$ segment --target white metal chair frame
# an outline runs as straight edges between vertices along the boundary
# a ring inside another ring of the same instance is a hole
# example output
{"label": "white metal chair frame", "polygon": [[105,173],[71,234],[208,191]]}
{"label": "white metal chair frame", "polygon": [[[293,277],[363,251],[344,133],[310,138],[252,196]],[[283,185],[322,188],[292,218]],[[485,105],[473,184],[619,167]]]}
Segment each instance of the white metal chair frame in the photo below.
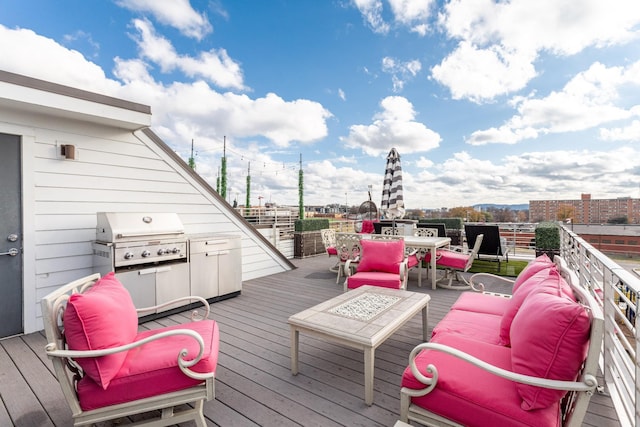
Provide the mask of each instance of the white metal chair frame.
{"label": "white metal chair frame", "polygon": [[[45,333],[48,343],[45,348],[47,355],[52,361],[56,377],[72,413],[74,426],[86,425],[156,410],[162,410],[159,418],[152,421],[148,420],[142,421],[139,425],[160,426],[173,425],[192,420],[200,427],[206,427],[206,422],[203,413],[203,403],[214,398],[214,374],[201,374],[189,369],[201,359],[204,349],[204,343],[201,336],[195,331],[187,329],[179,329],[163,332],[130,344],[103,350],[73,351],[67,348],[62,317],[70,294],[86,292],[100,278],[100,274],[93,274],[63,286],[43,298],[41,302]],[[196,358],[190,361],[183,360],[182,348],[175,350],[179,368],[185,375],[203,382],[191,388],[129,402],[86,411],[82,411],[74,385],[81,379],[82,371],[73,359],[81,357],[98,357],[128,350],[171,335],[187,335],[192,337],[199,343],[200,353]],[[152,313],[160,308],[172,305],[179,301],[191,300],[202,302],[204,306],[204,314],[194,310],[191,315],[192,320],[206,319],[211,311],[208,302],[202,297],[184,297],[157,306],[138,309],[138,314]],[[182,406],[190,402],[194,406],[174,412],[174,407]]]}
{"label": "white metal chair frame", "polygon": [[[471,267],[476,256],[480,248],[483,239],[483,235],[481,234],[477,236],[475,244],[471,251],[466,254],[467,258],[467,261],[463,269],[455,269],[450,267],[446,267],[443,276],[437,281],[448,281],[448,284],[439,284],[437,285],[443,288],[460,290],[461,289],[468,289],[472,286],[470,284],[461,273],[468,271]],[[453,285],[452,283],[454,279],[462,284],[458,285]]]}
{"label": "white metal chair frame", "polygon": [[336,247],[338,254],[338,265],[336,283],[339,283],[340,278],[344,275],[346,279],[346,269],[345,271],[347,261],[351,261],[349,264],[349,268],[356,266],[358,261],[361,250],[360,241],[362,237],[361,235],[354,233],[336,233]]}

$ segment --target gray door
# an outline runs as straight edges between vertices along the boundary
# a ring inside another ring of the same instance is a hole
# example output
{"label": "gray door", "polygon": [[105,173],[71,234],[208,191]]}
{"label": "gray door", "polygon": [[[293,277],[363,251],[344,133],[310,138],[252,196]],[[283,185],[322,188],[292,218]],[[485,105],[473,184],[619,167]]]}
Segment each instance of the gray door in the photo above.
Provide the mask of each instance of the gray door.
{"label": "gray door", "polygon": [[0,338],[22,333],[23,327],[22,242],[21,185],[21,167],[20,136],[0,134],[0,273],[2,277],[0,281]]}

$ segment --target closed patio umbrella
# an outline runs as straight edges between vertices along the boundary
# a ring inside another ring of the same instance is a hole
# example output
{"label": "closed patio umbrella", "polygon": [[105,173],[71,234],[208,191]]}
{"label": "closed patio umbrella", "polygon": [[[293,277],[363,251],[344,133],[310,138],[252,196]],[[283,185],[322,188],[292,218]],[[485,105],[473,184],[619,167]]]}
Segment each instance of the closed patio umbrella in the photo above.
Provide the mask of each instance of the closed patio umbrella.
{"label": "closed patio umbrella", "polygon": [[396,148],[392,148],[387,157],[387,160],[383,185],[381,210],[387,218],[395,219],[404,217],[405,211],[404,206],[402,182],[402,171],[401,167],[400,156]]}

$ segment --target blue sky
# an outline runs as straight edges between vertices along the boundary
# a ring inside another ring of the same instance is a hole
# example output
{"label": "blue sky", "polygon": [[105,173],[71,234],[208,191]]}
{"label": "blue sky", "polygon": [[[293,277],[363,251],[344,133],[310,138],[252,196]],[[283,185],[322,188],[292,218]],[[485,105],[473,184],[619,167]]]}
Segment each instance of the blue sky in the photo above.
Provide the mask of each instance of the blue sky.
{"label": "blue sky", "polygon": [[297,204],[297,180],[300,156],[305,176],[305,204],[347,203],[356,206],[367,199],[367,188],[371,184],[374,202],[380,202],[386,154],[395,146],[402,158],[405,205],[408,209],[466,206],[478,203],[519,204],[541,199],[577,199],[585,192],[595,198],[640,197],[640,3],[636,0],[452,0],[218,0],[212,1],[164,0],[3,0],[0,4],[0,69],[151,105],[153,130],[186,161],[194,141],[196,170],[215,187],[225,137],[227,144],[229,201],[245,202],[247,170],[251,170],[251,203]]}

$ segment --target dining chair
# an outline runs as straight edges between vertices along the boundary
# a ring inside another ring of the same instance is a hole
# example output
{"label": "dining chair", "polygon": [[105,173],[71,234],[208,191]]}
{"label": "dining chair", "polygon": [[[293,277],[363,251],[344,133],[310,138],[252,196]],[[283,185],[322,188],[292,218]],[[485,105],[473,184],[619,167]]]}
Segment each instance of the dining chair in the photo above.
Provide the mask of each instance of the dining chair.
{"label": "dining chair", "polygon": [[344,275],[346,277],[345,267],[348,261],[351,261],[348,268],[354,268],[357,264],[361,250],[360,241],[362,237],[360,234],[354,233],[338,232],[336,235],[336,247],[338,259],[338,263],[336,283],[339,283],[340,278]]}
{"label": "dining chair", "polygon": [[[436,267],[444,268],[444,276],[437,281],[448,280],[448,284],[439,286],[450,289],[466,289],[470,288],[470,284],[461,273],[468,271],[472,265],[482,243],[483,235],[481,234],[476,237],[475,243],[471,251],[464,253],[451,250],[443,249],[436,252]],[[452,285],[453,279],[464,284],[458,285]]]}
{"label": "dining chair", "polygon": [[354,289],[366,285],[376,286],[397,289],[406,289],[407,277],[407,261],[405,255],[405,247],[403,238],[397,239],[366,239],[360,240],[361,250],[356,269],[351,269],[351,261],[347,261],[345,268],[345,272],[347,276],[344,285],[344,290]]}

